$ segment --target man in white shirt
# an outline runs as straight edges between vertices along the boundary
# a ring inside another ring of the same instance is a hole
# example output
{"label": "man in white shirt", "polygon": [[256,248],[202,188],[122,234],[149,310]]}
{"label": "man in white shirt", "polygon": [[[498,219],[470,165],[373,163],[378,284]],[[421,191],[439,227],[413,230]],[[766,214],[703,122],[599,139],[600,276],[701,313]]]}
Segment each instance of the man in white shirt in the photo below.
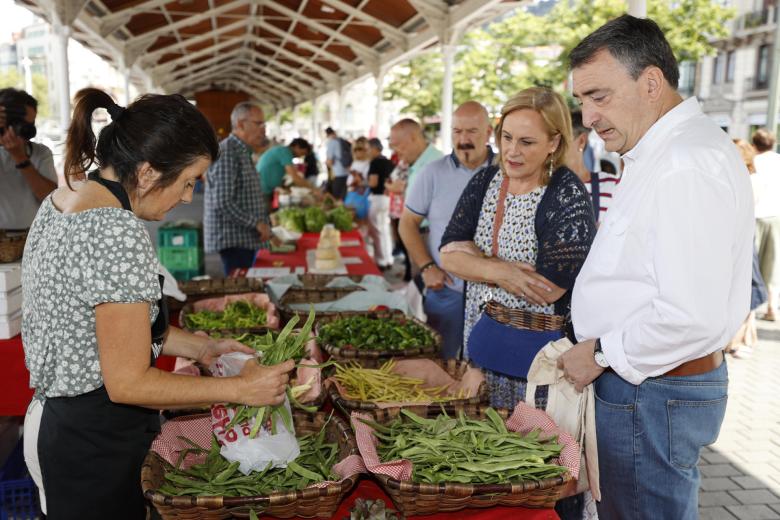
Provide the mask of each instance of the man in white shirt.
{"label": "man in white shirt", "polygon": [[621,153],[626,169],[573,290],[572,319],[579,342],[559,362],[565,377],[579,389],[594,381],[601,492],[599,519],[698,519],[698,459],[701,448],[716,441],[727,401],[727,370],[722,351],[749,312],[753,229],[753,203],[749,178],[737,151],[726,134],[703,114],[695,97],[685,101],[677,94],[678,66],[668,42],[654,21],[624,15],[606,24],[584,39],[570,54],[574,95],[581,101],[584,124],[596,130],[609,150]]}
{"label": "man in white shirt", "polygon": [[775,136],[764,128],[755,131],[751,139],[757,154],[754,158],[755,173],[750,176],[754,195],[756,226],[755,241],[761,275],[767,287],[767,312],[761,319],[776,321],[775,308],[776,301],[773,297],[776,292],[780,274],[780,209],[780,155],[774,151],[776,143]]}

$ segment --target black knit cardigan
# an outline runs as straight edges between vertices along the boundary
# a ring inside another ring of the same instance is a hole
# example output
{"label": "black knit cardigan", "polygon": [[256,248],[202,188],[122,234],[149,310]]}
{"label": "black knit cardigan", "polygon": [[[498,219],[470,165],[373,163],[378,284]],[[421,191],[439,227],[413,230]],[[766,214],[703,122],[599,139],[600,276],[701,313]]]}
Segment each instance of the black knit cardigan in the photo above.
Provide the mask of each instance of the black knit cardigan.
{"label": "black knit cardigan", "polygon": [[[580,179],[567,167],[559,167],[552,175],[546,190],[537,208],[535,219],[535,231],[538,243],[536,271],[558,286],[567,290],[566,294],[555,303],[555,313],[569,318],[571,293],[576,277],[586,258],[596,233],[596,227],[591,199]],[[440,248],[451,242],[468,241],[474,240],[483,202],[491,181],[500,171],[498,166],[492,166],[475,174],[463,191],[443,236]]]}

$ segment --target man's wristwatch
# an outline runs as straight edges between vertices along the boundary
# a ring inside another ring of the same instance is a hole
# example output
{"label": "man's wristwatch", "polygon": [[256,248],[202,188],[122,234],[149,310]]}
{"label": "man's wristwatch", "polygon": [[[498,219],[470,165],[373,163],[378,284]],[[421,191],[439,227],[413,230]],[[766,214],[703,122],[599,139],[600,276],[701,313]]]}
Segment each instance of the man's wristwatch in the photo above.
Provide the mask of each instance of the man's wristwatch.
{"label": "man's wristwatch", "polygon": [[603,368],[607,368],[610,366],[608,361],[602,349],[601,343],[600,339],[596,339],[595,343],[594,354],[594,360],[599,366]]}
{"label": "man's wristwatch", "polygon": [[29,158],[26,159],[16,164],[15,165],[16,169],[22,169],[26,168],[32,164]]}

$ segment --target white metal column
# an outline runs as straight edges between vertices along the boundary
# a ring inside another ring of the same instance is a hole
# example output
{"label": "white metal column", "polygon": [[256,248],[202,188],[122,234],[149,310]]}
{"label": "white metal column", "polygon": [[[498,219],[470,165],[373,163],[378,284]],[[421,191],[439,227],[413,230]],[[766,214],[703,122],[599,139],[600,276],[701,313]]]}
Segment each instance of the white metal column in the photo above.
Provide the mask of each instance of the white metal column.
{"label": "white metal column", "polygon": [[312,101],[311,131],[311,143],[314,150],[316,151],[319,142],[318,127],[318,109],[319,111],[318,100],[316,96]]}
{"label": "white metal column", "polygon": [[380,70],[374,77],[376,84],[376,90],[375,119],[374,123],[375,137],[380,138],[383,134],[382,123],[383,125],[383,96],[384,84],[385,70]]}
{"label": "white metal column", "polygon": [[127,107],[131,103],[130,86],[130,81],[131,71],[130,67],[126,66],[122,69],[123,78],[124,96],[124,106]]}
{"label": "white metal column", "polygon": [[647,11],[646,0],[628,0],[628,14],[640,18],[645,18],[647,15]]}
{"label": "white metal column", "polygon": [[456,52],[456,45],[451,44],[442,44],[442,54],[444,65],[444,72],[442,92],[442,105],[441,124],[442,150],[445,154],[450,153],[452,145],[451,135],[453,104],[453,79],[454,59]]}
{"label": "white metal column", "polygon": [[68,46],[71,31],[70,27],[59,22],[55,22],[53,27],[56,38],[56,57],[57,55],[56,81],[59,86],[58,91],[59,95],[58,100],[60,127],[61,134],[64,141],[70,122],[70,86],[69,69]]}
{"label": "white metal column", "polygon": [[[780,23],[776,23],[774,35],[773,50],[770,61],[770,79],[768,99],[768,106],[766,122],[766,128],[771,132],[776,134],[778,118],[778,89],[780,69]],[[774,11],[780,10],[780,0],[775,2]],[[772,20],[772,9],[770,9],[770,15],[769,19]]]}
{"label": "white metal column", "polygon": [[339,135],[344,132],[346,123],[345,118],[345,111],[346,101],[347,87],[339,87],[337,92],[338,100],[338,112],[337,117],[338,127],[336,130]]}

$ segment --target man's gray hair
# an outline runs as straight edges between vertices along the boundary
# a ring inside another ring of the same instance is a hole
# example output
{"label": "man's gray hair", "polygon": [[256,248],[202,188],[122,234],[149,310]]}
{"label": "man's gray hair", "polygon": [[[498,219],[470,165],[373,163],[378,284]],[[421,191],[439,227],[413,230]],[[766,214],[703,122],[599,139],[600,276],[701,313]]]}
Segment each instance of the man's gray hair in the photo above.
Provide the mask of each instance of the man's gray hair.
{"label": "man's gray hair", "polygon": [[256,107],[256,105],[250,102],[239,102],[233,109],[231,113],[230,118],[232,128],[236,127],[239,121],[247,118],[249,113],[253,107]]}

